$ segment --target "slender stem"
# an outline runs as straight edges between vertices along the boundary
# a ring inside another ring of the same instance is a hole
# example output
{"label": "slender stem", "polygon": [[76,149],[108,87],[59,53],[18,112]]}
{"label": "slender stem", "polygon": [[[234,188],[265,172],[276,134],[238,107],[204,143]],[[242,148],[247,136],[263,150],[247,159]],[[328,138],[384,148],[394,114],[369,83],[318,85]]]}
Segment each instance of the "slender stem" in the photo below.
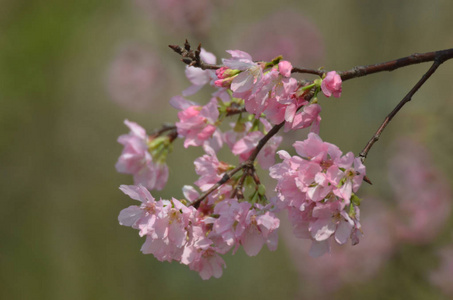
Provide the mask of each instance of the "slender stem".
{"label": "slender stem", "polygon": [[317,75],[321,77],[323,76],[325,72],[321,70],[310,69],[304,68],[294,67],[291,72],[294,73],[299,73],[312,74]]}
{"label": "slender stem", "polygon": [[167,131],[169,131],[176,130],[176,126],[172,124],[164,124],[161,128],[154,131],[150,136],[151,137],[158,137]]}
{"label": "slender stem", "polygon": [[221,180],[220,180],[193,202],[190,204],[196,208],[198,208],[200,204],[206,197],[217,189],[222,185],[231,179],[231,177],[243,168],[244,168],[245,164],[244,162],[233,169],[229,171],[224,174]]}
{"label": "slender stem", "polygon": [[[415,64],[432,61],[439,59],[443,61],[453,58],[453,48],[448,49],[423,53],[417,53],[391,61],[375,64],[363,66],[357,66],[349,70],[338,72],[343,81],[376,73],[386,71],[392,71],[404,67]],[[176,45],[169,45],[169,47],[182,56],[182,61],[188,65],[198,67],[204,70],[208,69],[215,70],[221,68],[223,65],[217,65],[204,63],[200,58],[200,44],[197,50],[192,50],[189,43],[186,41],[183,49]],[[326,71],[296,67],[292,69],[292,73],[300,73],[313,74],[321,77],[329,71]]]}
{"label": "slender stem", "polygon": [[285,122],[284,120],[283,122],[277,125],[273,126],[269,132],[260,140],[252,153],[248,159],[249,162],[253,163],[260,151],[269,140],[271,138],[284,126]]}
{"label": "slender stem", "polygon": [[412,97],[418,90],[430,77],[436,70],[440,66],[443,61],[444,60],[440,59],[435,61],[429,69],[415,85],[408,93],[398,104],[387,116],[376,132],[373,136],[368,142],[364,149],[360,152],[359,156],[363,162],[366,158],[368,153],[371,148],[379,139],[383,131],[389,123],[402,107],[412,99]]}
{"label": "slender stem", "polygon": [[242,189],[244,182],[248,174],[248,170],[250,169],[245,169],[247,170],[244,170],[242,175],[238,181],[236,186],[231,195],[231,198],[237,197],[238,200],[243,199],[244,197]]}
{"label": "slender stem", "polygon": [[243,170],[244,174],[248,172],[247,168],[248,169],[254,169],[253,164],[259,152],[264,146],[270,138],[276,134],[283,126],[285,122],[280,123],[280,124],[273,126],[271,130],[260,140],[252,153],[248,159],[233,169],[229,171],[224,174],[221,180],[220,180],[193,202],[191,205],[198,209],[201,202],[210,194],[216,190],[222,185],[232,178],[232,176],[242,169],[247,169]]}

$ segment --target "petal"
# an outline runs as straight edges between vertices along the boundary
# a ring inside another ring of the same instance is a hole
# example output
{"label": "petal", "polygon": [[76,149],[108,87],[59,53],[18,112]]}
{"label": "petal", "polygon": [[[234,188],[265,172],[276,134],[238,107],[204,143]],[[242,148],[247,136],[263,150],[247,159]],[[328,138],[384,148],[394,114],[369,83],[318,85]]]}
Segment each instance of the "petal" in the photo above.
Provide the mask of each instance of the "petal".
{"label": "petal", "polygon": [[291,74],[292,66],[290,62],[288,61],[280,61],[278,65],[279,71],[281,75],[285,77],[289,77]]}
{"label": "petal", "polygon": [[256,256],[260,251],[265,241],[261,234],[254,225],[250,225],[247,229],[244,233],[244,234],[241,240],[241,243],[247,255],[252,256]]}
{"label": "petal", "polygon": [[130,129],[133,134],[139,137],[144,139],[147,138],[146,132],[144,128],[137,124],[137,123],[129,121],[126,119],[124,122]]}
{"label": "petal", "polygon": [[352,224],[346,221],[342,220],[339,225],[335,233],[335,241],[336,239],[337,243],[342,244],[346,243],[349,238],[351,235],[351,233],[353,226]]}
{"label": "petal", "polygon": [[317,241],[322,241],[326,240],[335,232],[336,226],[332,221],[330,217],[325,219],[319,219],[314,222],[310,223],[310,227],[309,227],[312,237]]}
{"label": "petal", "polygon": [[195,200],[199,197],[199,194],[194,187],[188,185],[184,185],[182,189],[185,199],[191,202]]}
{"label": "petal", "polygon": [[119,224],[125,226],[132,226],[142,217],[144,212],[143,211],[140,207],[136,206],[130,206],[127,208],[123,209],[120,213],[118,217]]}

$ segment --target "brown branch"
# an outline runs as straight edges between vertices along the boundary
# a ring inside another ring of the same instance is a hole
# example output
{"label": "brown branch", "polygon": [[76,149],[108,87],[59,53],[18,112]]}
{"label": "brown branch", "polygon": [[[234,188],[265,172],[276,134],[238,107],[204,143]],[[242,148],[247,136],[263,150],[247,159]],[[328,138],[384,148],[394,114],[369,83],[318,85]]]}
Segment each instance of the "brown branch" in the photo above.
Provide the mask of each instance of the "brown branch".
{"label": "brown branch", "polygon": [[364,149],[360,152],[359,156],[363,162],[366,158],[368,153],[371,148],[379,139],[383,131],[389,123],[402,107],[412,99],[412,97],[418,90],[430,77],[436,70],[445,60],[442,56],[441,58],[435,60],[430,68],[422,77],[417,83],[409,92],[388,115],[385,119],[372,138],[368,142]]}
{"label": "brown branch", "polygon": [[259,152],[264,146],[270,138],[276,134],[283,126],[285,122],[279,124],[274,126],[258,143],[254,150],[248,159],[233,169],[227,172],[223,175],[222,179],[215,184],[192,203],[191,205],[198,209],[201,202],[210,194],[216,190],[222,185],[232,178],[232,176],[242,169],[247,169],[244,170],[244,174],[248,172],[247,168],[248,169],[254,169],[253,164]]}
{"label": "brown branch", "polygon": [[235,174],[239,171],[244,168],[246,163],[242,163],[233,169],[225,173],[224,174],[221,180],[220,180],[193,202],[189,205],[196,207],[194,208],[198,208],[200,204],[206,197],[217,189],[222,185],[230,180],[234,174]]}
{"label": "brown branch", "polygon": [[226,116],[230,116],[245,112],[247,112],[246,111],[245,107],[241,106],[235,106],[231,105],[230,107],[227,107],[226,112]]}
{"label": "brown branch", "polygon": [[248,174],[250,169],[245,167],[244,167],[245,169],[242,175],[238,181],[236,186],[231,194],[231,198],[237,197],[238,199],[239,200],[244,198],[243,192],[242,190],[244,182],[246,178],[249,174]]}
{"label": "brown branch", "polygon": [[151,135],[150,133],[150,138],[154,138],[158,137],[167,131],[176,131],[176,126],[172,124],[163,124],[161,128],[153,131]]}
{"label": "brown branch", "polygon": [[277,125],[273,126],[271,130],[261,139],[260,140],[251,155],[249,156],[248,161],[253,164],[253,162],[256,158],[260,151],[269,140],[271,138],[284,126],[285,122],[284,120],[283,122]]}
{"label": "brown branch", "polygon": [[183,48],[177,45],[169,45],[170,48],[177,53],[182,56],[182,61],[186,64],[190,66],[201,68],[201,69],[206,70],[208,69],[213,70],[219,69],[221,66],[216,65],[208,64],[202,61],[200,57],[201,49],[201,45],[200,43],[196,50],[192,50],[190,45],[186,38],[186,40]]}
{"label": "brown branch", "polygon": [[[349,70],[338,72],[343,81],[376,73],[386,71],[392,71],[407,66],[441,59],[443,61],[453,58],[453,48],[449,49],[423,53],[417,53],[391,61],[375,64],[363,66],[357,66]],[[201,43],[196,50],[192,50],[190,45],[186,39],[183,49],[182,47],[175,45],[169,45],[169,47],[182,56],[182,61],[190,66],[198,67],[204,70],[209,69],[215,70],[221,68],[223,65],[214,65],[205,63],[200,59]],[[328,71],[304,68],[294,67],[291,73],[301,73],[317,75],[323,77]]]}
{"label": "brown branch", "polygon": [[292,73],[301,73],[310,74],[319,75],[317,76],[322,77],[324,75],[325,71],[312,69],[302,68],[294,67],[291,72]]}
{"label": "brown branch", "polygon": [[346,71],[338,72],[341,77],[343,81],[376,73],[384,71],[391,71],[407,66],[420,63],[438,60],[438,61],[443,62],[449,59],[453,59],[453,48],[449,49],[437,51],[418,54],[413,54],[409,56],[386,62],[382,63],[364,66],[358,66]]}

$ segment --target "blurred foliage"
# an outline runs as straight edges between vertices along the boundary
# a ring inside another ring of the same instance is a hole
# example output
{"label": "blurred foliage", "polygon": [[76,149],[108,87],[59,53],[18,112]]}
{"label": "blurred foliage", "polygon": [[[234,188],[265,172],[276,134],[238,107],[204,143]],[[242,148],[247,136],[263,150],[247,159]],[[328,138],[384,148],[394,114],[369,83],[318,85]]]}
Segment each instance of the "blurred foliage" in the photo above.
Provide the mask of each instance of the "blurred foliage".
{"label": "blurred foliage", "polygon": [[[242,252],[226,257],[227,267],[222,278],[203,281],[184,265],[161,263],[138,252],[143,241],[133,230],[118,225],[117,216],[120,210],[132,204],[118,189],[118,185],[131,182],[131,177],[115,173],[114,164],[122,149],[115,139],[128,130],[122,123],[125,118],[138,122],[150,130],[167,121],[175,121],[176,113],[166,103],[169,98],[189,86],[177,57],[166,48],[168,44],[182,43],[186,37],[202,43],[219,57],[223,56],[237,34],[281,8],[287,7],[304,15],[316,25],[324,37],[327,69],[344,70],[356,65],[376,63],[415,53],[451,48],[453,43],[453,3],[447,0],[361,1],[232,1],[217,11],[210,30],[201,41],[189,33],[168,32],[169,25],[153,19],[135,6],[132,0],[65,1],[61,0],[2,0],[0,14],[0,187],[3,204],[0,213],[0,299],[7,299],[273,299],[292,299],[302,288],[282,241],[276,253],[264,250],[256,258],[249,258]],[[394,121],[370,153],[367,165],[374,186],[363,188],[368,194],[385,195],[386,177],[386,145],[401,134],[413,134],[429,145],[440,168],[447,174],[451,184],[453,176],[452,141],[451,137],[453,88],[451,84],[453,63],[449,60],[416,95],[413,100]],[[423,65],[351,81],[344,85],[342,99],[323,102],[322,139],[338,144],[345,151],[359,151],[384,117],[412,86],[428,66]],[[106,72],[118,46],[132,39],[154,46],[178,88],[166,92],[166,98],[159,99],[163,104],[145,112],[126,111],[110,100],[105,90]],[[451,224],[430,249],[411,246],[401,249],[373,281],[341,290],[337,299],[440,299],[442,295],[426,281],[425,271],[437,263],[433,249],[451,238]],[[171,180],[164,192],[152,193],[157,197],[182,196],[180,188],[194,180],[192,159],[200,155],[199,149],[191,149],[186,156],[182,149],[176,149],[170,160]]]}

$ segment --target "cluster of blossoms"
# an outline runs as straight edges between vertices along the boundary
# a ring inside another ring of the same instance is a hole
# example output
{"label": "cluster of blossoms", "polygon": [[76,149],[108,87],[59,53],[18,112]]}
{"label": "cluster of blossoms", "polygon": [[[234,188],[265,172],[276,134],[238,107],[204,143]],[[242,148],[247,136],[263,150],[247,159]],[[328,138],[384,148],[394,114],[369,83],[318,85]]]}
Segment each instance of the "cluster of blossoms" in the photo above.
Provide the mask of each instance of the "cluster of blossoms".
{"label": "cluster of blossoms", "polygon": [[[365,166],[351,153],[343,154],[337,147],[318,138],[321,110],[317,96],[320,91],[327,97],[341,95],[341,77],[334,71],[323,74],[322,78],[313,81],[297,80],[291,76],[293,69],[291,63],[278,57],[269,62],[255,62],[249,54],[238,50],[230,50],[231,58],[223,60],[223,66],[210,68],[187,66],[186,75],[192,85],[179,96],[172,97],[170,104],[178,110],[179,121],[149,135],[137,124],[125,121],[131,132],[118,138],[124,149],[117,164],[117,171],[134,175],[134,186],[121,186],[122,191],[134,199],[142,202],[141,206],[132,206],[120,212],[119,223],[138,229],[141,236],[146,236],[146,241],[142,248],[142,253],[151,253],[160,261],[177,261],[200,273],[203,279],[221,276],[224,262],[220,255],[232,250],[233,254],[241,246],[249,256],[257,255],[265,243],[271,251],[276,249],[278,240],[277,231],[280,222],[275,213],[283,208],[289,212],[297,237],[314,240],[311,255],[318,256],[330,250],[328,241],[331,236],[341,245],[350,238],[353,244],[358,243],[360,234],[359,209],[360,200],[355,195],[365,175]],[[148,190],[162,189],[169,178],[165,160],[176,137],[184,138],[184,147],[202,147],[204,154],[195,160],[195,170],[199,178],[194,182],[198,190],[192,186],[183,186],[184,199],[155,200]],[[282,140],[276,133],[283,127],[287,131],[311,127],[311,132],[306,140],[294,143],[298,156],[291,157],[286,151],[278,152],[283,162],[275,164],[275,155]],[[277,180],[277,197],[269,199],[255,169],[257,166],[270,171],[270,176]],[[194,63],[216,65],[216,57],[200,48],[194,53],[187,44],[185,50],[174,45],[175,52],[190,54]],[[208,84],[215,89],[210,101],[204,105],[186,99]],[[239,160],[239,165],[235,166],[218,159],[217,152],[226,145]],[[227,117],[236,118],[235,122],[221,126]]]}
{"label": "cluster of blossoms", "polygon": [[358,206],[361,202],[353,193],[357,191],[363,180],[365,169],[359,158],[354,158],[352,151],[342,156],[342,153],[337,146],[323,141],[314,133],[310,133],[307,140],[295,142],[294,147],[299,156],[290,156],[287,152],[282,150],[277,153],[284,161],[270,168],[270,176],[278,181],[276,189],[278,194],[275,205],[288,210],[294,233],[297,237],[312,239],[313,243],[310,252],[311,256],[320,256],[330,250],[329,240],[332,236],[338,244],[345,244],[350,237],[353,244],[357,244],[361,235],[359,219],[360,213]]}
{"label": "cluster of blossoms", "polygon": [[[183,264],[188,265],[190,269],[197,271],[204,280],[212,276],[219,278],[222,274],[222,268],[226,265],[219,254],[224,254],[233,249],[234,253],[241,244],[246,253],[251,256],[257,255],[265,243],[271,251],[276,249],[278,236],[276,230],[279,226],[279,219],[271,212],[262,207],[245,202],[240,203],[235,199],[224,199],[215,206],[198,210],[186,200],[180,201],[176,199],[156,201],[146,188],[142,186],[129,186],[123,185],[119,188],[133,199],[141,202],[141,206],[131,206],[121,211],[119,217],[120,224],[138,229],[140,236],[147,236],[141,250],[145,254],[152,254],[160,261],[178,261]],[[190,186],[185,186],[184,192],[185,197],[190,200],[197,196],[197,192]]]}

